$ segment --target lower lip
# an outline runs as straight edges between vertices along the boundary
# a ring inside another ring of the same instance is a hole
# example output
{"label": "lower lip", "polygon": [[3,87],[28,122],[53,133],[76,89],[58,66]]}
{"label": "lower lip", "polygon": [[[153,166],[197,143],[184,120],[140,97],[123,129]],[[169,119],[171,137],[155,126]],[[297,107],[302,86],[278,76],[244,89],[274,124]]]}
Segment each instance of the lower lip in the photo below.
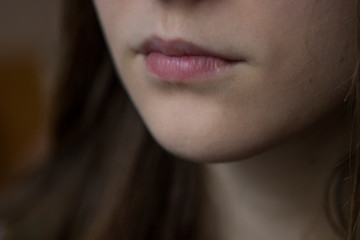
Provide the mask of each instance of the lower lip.
{"label": "lower lip", "polygon": [[169,56],[159,52],[151,52],[148,56],[147,54],[145,61],[147,70],[162,80],[172,83],[189,83],[194,82],[201,79],[215,75],[223,71],[228,67],[234,64],[234,62],[210,56]]}

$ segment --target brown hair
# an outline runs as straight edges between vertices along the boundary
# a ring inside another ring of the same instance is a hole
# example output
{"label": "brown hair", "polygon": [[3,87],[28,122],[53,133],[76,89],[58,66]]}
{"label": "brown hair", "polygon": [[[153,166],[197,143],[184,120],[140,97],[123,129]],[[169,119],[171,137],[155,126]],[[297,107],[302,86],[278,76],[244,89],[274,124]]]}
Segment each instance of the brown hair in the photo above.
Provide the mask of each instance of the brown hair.
{"label": "brown hair", "polygon": [[358,240],[360,237],[359,231],[360,232],[358,228],[360,224],[360,161],[360,151],[359,147],[360,139],[360,0],[356,0],[357,14],[357,19],[355,33],[356,31],[356,47],[357,61],[354,74],[353,85],[353,110],[354,119],[353,123],[353,127],[354,131],[352,141],[356,144],[352,144],[355,146],[353,157],[349,160],[349,176],[351,180],[352,191],[350,197],[350,208],[349,221],[347,225],[347,231],[346,235],[348,240]]}
{"label": "brown hair", "polygon": [[[59,83],[55,107],[54,148],[46,166],[33,176],[30,181],[1,202],[1,214],[9,228],[9,239],[63,239],[72,240],[128,239],[135,240],[154,239],[159,240],[194,239],[211,239],[202,225],[206,202],[201,165],[179,159],[164,151],[154,140],[142,123],[115,73],[91,1],[85,0],[66,0],[65,4],[66,14],[65,19],[66,53],[63,70]],[[351,240],[358,239],[355,234],[359,219],[359,157],[357,153],[349,162],[352,189],[350,209],[351,215],[349,219],[333,221],[342,237]],[[355,126],[360,126],[359,114],[360,110],[360,83],[357,79],[354,90],[355,104],[351,107],[355,113]],[[343,219],[343,206],[337,202],[338,218]],[[356,143],[360,137],[360,130],[356,128],[354,138]],[[336,182],[341,183],[343,176]]]}

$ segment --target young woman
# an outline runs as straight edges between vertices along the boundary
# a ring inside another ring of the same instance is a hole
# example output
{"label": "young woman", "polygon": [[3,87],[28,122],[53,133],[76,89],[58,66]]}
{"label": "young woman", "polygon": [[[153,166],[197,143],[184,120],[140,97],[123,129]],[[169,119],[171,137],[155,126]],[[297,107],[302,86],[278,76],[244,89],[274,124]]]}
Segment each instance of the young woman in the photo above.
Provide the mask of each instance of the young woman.
{"label": "young woman", "polygon": [[253,240],[358,239],[359,197],[358,115],[359,111],[358,46],[358,0],[260,0],[256,1],[242,0],[217,1],[209,0],[127,0],[68,0],[65,5],[68,48],[56,103],[56,122],[54,150],[47,164],[35,178],[2,203],[4,219],[11,239],[80,239],[171,240],[176,239]]}

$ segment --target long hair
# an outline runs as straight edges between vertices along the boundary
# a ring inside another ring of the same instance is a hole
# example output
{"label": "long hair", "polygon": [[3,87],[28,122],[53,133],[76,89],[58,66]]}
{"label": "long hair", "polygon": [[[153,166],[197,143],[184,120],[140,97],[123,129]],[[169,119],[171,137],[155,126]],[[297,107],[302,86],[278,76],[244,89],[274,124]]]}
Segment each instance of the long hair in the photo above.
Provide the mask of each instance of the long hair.
{"label": "long hair", "polygon": [[[109,239],[140,240],[170,240],[182,239],[193,240],[212,239],[203,225],[206,207],[206,201],[203,175],[201,165],[176,158],[161,148],[154,140],[145,127],[130,101],[115,72],[91,0],[65,0],[64,47],[65,56],[53,108],[54,112],[53,147],[46,165],[32,177],[0,202],[1,209],[0,213],[8,229],[8,239],[97,240]],[[348,162],[352,191],[349,205],[350,216],[336,224],[339,234],[348,240],[359,240],[355,235],[359,219],[359,154],[355,154]],[[354,141],[360,139],[360,84],[358,74],[355,74],[353,109],[354,115]],[[343,209],[338,209],[338,217],[342,218]]]}

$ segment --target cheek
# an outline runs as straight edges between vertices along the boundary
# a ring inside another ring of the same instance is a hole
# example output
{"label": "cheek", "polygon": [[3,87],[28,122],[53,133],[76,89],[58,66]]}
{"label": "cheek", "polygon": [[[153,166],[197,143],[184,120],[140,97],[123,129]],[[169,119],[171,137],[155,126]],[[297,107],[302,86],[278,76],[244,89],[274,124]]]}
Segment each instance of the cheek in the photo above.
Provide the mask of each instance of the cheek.
{"label": "cheek", "polygon": [[123,51],[129,51],[128,46],[126,42],[135,32],[141,32],[149,22],[149,15],[147,11],[149,10],[149,6],[148,1],[128,0],[123,0],[119,1],[115,0],[94,0],[94,4],[96,11],[107,41],[111,47],[113,46],[117,48],[110,52],[114,55],[115,54],[123,53]]}

